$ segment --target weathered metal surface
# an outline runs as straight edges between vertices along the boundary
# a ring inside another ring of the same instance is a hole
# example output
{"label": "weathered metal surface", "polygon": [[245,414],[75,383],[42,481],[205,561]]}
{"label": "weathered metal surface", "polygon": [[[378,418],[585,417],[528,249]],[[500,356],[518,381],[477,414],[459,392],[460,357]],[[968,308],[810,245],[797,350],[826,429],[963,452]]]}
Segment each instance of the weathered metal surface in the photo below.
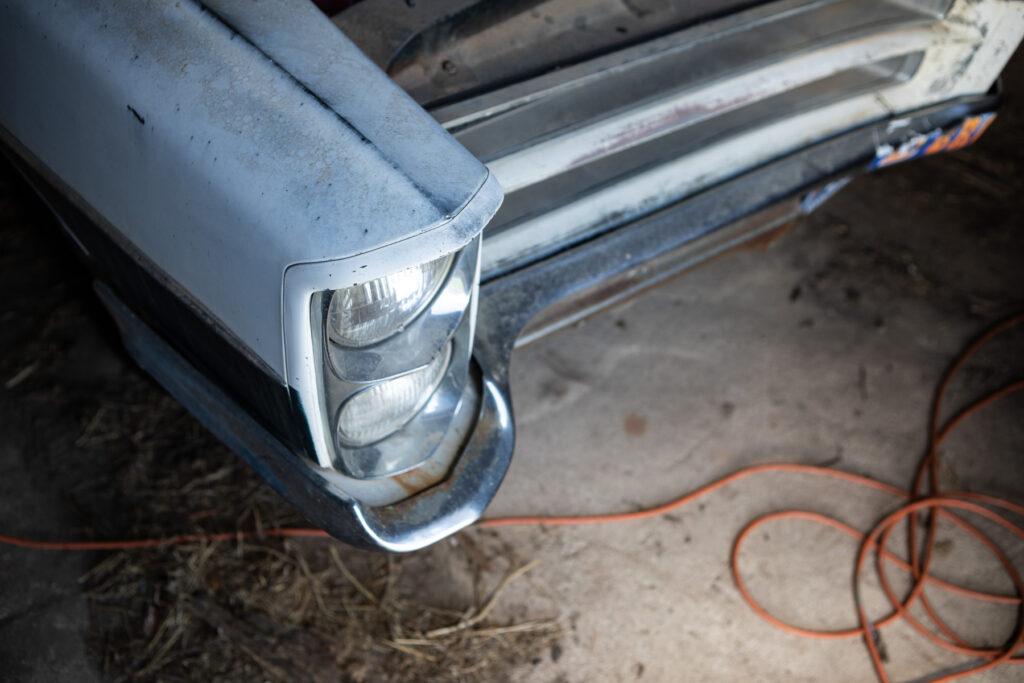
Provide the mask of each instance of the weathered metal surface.
{"label": "weathered metal surface", "polygon": [[425,106],[444,100],[462,99],[468,94],[570,65],[595,55],[655,38],[668,32],[766,2],[762,0],[438,0],[410,2],[406,0],[366,0],[334,17],[336,23],[403,87]]}
{"label": "weathered metal surface", "polygon": [[316,261],[315,285],[323,289],[350,283],[356,276],[369,279],[461,247],[483,228],[501,197],[496,185],[486,183],[489,173],[307,1],[260,3],[226,0],[208,3],[213,12],[195,1],[157,2],[3,0],[0,4],[0,124],[181,288],[280,378],[286,378],[282,301],[285,269]]}

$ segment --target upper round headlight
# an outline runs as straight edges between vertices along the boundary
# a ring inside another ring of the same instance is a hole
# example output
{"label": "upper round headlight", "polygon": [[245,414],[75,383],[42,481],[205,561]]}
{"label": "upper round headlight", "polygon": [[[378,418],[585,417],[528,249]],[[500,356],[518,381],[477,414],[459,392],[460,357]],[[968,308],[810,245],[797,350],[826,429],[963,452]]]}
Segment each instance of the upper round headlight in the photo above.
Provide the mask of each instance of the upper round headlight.
{"label": "upper round headlight", "polygon": [[428,305],[444,282],[455,255],[450,254],[433,261],[406,269],[371,281],[335,291],[331,298],[327,318],[328,335],[338,344],[351,347],[364,347],[384,340],[396,333],[415,318]]}

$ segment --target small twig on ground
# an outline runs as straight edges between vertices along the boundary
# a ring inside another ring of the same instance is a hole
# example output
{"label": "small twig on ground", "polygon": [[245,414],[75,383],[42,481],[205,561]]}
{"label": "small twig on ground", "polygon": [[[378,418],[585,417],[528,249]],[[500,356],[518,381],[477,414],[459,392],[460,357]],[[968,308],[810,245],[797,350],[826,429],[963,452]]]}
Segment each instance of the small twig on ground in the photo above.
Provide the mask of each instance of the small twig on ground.
{"label": "small twig on ground", "polygon": [[15,388],[34,373],[38,366],[38,363],[32,363],[21,370],[5,382],[5,388],[9,390]]}
{"label": "small twig on ground", "polygon": [[439,660],[438,658],[419,651],[414,648],[392,640],[383,640],[382,642],[386,645],[398,651],[436,664]]}
{"label": "small twig on ground", "polygon": [[511,583],[537,566],[538,561],[534,560],[507,575],[499,584],[483,607],[474,614],[455,624],[431,630],[424,634],[426,638],[433,639],[440,638],[472,627],[484,620],[493,609],[502,593]]}
{"label": "small twig on ground", "polygon": [[329,553],[334,563],[345,578],[356,590],[370,601],[374,605],[379,604],[377,597],[361,582],[355,576],[347,567],[341,558],[336,547],[332,545],[329,549]]}

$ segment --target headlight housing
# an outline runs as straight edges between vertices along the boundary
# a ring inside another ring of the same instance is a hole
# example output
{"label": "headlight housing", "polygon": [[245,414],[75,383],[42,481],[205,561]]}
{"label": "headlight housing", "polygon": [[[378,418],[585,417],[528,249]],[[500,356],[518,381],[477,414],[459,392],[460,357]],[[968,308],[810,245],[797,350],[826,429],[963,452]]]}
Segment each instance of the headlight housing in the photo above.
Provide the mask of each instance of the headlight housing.
{"label": "headlight housing", "polygon": [[460,251],[368,281],[337,290],[320,291],[312,296],[310,312],[314,346],[319,348],[320,401],[324,440],[330,464],[348,476],[363,479],[392,476],[416,467],[435,454],[457,416],[463,424],[470,412],[478,409],[478,394],[471,385],[470,367],[479,265],[479,237]]}

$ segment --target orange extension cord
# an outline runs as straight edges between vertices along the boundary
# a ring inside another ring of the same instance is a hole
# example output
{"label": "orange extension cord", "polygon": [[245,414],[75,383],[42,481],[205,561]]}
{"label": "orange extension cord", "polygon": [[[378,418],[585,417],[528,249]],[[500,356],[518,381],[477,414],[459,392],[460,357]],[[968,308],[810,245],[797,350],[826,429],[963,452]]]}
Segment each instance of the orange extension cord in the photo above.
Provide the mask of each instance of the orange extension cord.
{"label": "orange extension cord", "polygon": [[[890,681],[879,651],[877,630],[902,619],[924,637],[943,649],[980,660],[980,664],[931,680],[949,681],[1004,665],[1024,663],[1024,655],[1014,656],[1024,643],[1024,620],[1019,612],[1013,636],[1002,649],[974,647],[940,618],[924,592],[926,584],[983,602],[1020,606],[1024,600],[1024,581],[1005,552],[993,539],[959,513],[966,512],[992,521],[1024,542],[1024,529],[1004,517],[1006,511],[1024,517],[1024,505],[990,496],[966,491],[941,491],[938,480],[938,448],[965,420],[996,401],[1024,390],[1024,380],[1014,381],[962,409],[943,424],[940,417],[949,384],[971,357],[993,338],[1024,321],[1023,312],[997,324],[968,346],[947,370],[934,396],[929,425],[929,443],[909,490],[863,476],[824,467],[782,463],[763,464],[744,468],[664,504],[633,512],[570,516],[527,516],[484,519],[475,526],[488,528],[518,526],[574,526],[643,520],[669,513],[742,479],[768,473],[789,473],[831,478],[887,493],[904,501],[865,534],[833,518],[816,512],[789,510],[767,514],[749,523],[734,540],[730,561],[733,578],[742,597],[758,616],[785,632],[813,639],[862,638],[880,681]],[[807,629],[777,619],[752,596],[740,571],[740,554],[744,542],[760,525],[784,519],[796,519],[828,526],[858,541],[860,548],[854,568],[853,590],[859,626],[833,631]],[[979,541],[994,554],[1015,586],[1016,596],[985,593],[945,581],[931,574],[937,517],[943,517]],[[276,528],[257,532],[192,533],[162,538],[104,541],[43,541],[0,534],[0,543],[36,550],[82,551],[140,549],[199,542],[217,542],[272,537],[301,538],[328,538],[324,531],[311,528]],[[871,553],[882,588],[893,610],[882,618],[871,622],[863,608],[859,580]],[[904,598],[897,597],[885,572],[886,561],[912,576],[914,584]],[[907,562],[887,548],[889,535],[901,521],[907,524]],[[935,626],[933,631],[909,612],[917,600]],[[927,530],[920,548],[917,537],[917,514],[928,513]],[[922,496],[926,476],[930,495]]]}

